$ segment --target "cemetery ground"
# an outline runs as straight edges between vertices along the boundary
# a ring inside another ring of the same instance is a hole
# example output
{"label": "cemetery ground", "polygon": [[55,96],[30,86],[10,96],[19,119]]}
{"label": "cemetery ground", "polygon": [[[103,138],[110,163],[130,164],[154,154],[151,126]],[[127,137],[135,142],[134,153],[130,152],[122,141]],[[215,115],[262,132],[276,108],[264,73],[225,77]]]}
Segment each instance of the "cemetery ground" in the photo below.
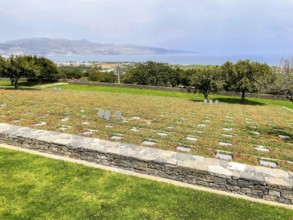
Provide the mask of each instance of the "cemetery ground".
{"label": "cemetery ground", "polygon": [[[55,89],[39,90],[0,90],[0,122],[39,129],[62,132],[133,144],[150,146],[162,149],[176,151],[210,157],[217,157],[254,165],[266,165],[286,170],[293,171],[293,119],[292,112],[282,106],[293,109],[292,102],[262,99],[248,99],[247,104],[241,105],[236,102],[240,98],[219,96],[210,96],[210,98],[219,100],[220,104],[204,104],[201,95],[160,91],[106,87],[98,87],[67,85],[57,86],[63,90],[59,91]],[[100,109],[110,111],[111,115],[109,120],[99,117],[98,113]],[[116,120],[114,114],[118,111],[122,114],[122,120]],[[82,90],[97,90],[95,91],[84,91]]]}
{"label": "cemetery ground", "polygon": [[253,202],[176,186],[169,184],[152,181],[89,167],[83,165],[52,159],[17,151],[0,148],[0,219],[291,219],[293,210]]}

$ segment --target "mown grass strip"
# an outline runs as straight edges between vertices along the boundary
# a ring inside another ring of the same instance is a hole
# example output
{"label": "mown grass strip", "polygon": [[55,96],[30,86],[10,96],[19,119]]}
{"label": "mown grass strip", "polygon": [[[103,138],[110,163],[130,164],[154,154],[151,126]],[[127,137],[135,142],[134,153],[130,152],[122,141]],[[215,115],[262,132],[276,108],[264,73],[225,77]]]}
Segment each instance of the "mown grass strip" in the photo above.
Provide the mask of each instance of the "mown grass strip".
{"label": "mown grass strip", "polygon": [[55,160],[25,153],[0,148],[0,219],[7,219],[291,219],[293,211],[287,209],[265,205],[239,199],[174,186],[169,184],[161,183],[88,167],[67,162]]}

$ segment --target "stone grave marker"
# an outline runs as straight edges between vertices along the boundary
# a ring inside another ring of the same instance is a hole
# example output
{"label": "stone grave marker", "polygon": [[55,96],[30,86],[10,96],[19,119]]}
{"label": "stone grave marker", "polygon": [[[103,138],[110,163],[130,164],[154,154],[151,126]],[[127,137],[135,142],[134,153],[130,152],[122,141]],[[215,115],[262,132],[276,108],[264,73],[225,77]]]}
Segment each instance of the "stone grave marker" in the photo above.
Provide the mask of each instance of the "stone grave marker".
{"label": "stone grave marker", "polygon": [[141,143],[142,145],[151,146],[155,146],[156,144],[156,142],[147,140],[146,140]]}
{"label": "stone grave marker", "polygon": [[232,146],[232,144],[231,143],[223,142],[220,141],[219,144],[219,146]]}
{"label": "stone grave marker", "polygon": [[122,117],[122,115],[120,111],[117,111],[115,114],[115,119],[118,121],[120,121]]}
{"label": "stone grave marker", "polygon": [[269,152],[269,149],[264,146],[258,145],[257,144],[255,148],[257,151],[264,152]]}
{"label": "stone grave marker", "polygon": [[209,100],[209,104],[213,104],[213,100]]}
{"label": "stone grave marker", "polygon": [[206,99],[204,99],[204,103],[207,104],[208,102],[208,100]]}
{"label": "stone grave marker", "polygon": [[282,139],[290,139],[290,136],[286,135],[277,135]]}
{"label": "stone grave marker", "polygon": [[135,116],[131,118],[135,120],[140,120],[141,118],[142,117]]}
{"label": "stone grave marker", "polygon": [[196,126],[201,127],[206,127],[206,124],[199,124]]}
{"label": "stone grave marker", "polygon": [[176,150],[183,152],[190,152],[191,150],[191,148],[182,146],[178,146],[177,145]]}
{"label": "stone grave marker", "polygon": [[228,131],[232,131],[234,129],[230,128],[224,128],[221,130]]}
{"label": "stone grave marker", "polygon": [[43,126],[47,124],[47,122],[40,122],[36,124],[33,125],[38,126]]}
{"label": "stone grave marker", "polygon": [[186,138],[186,140],[194,142],[198,140],[199,139],[191,135],[188,135]]}
{"label": "stone grave marker", "polygon": [[140,130],[140,129],[136,127],[134,127],[129,130],[135,132],[141,131]]}
{"label": "stone grave marker", "polygon": [[229,134],[221,134],[222,137],[233,138],[233,135]]}
{"label": "stone grave marker", "polygon": [[277,167],[277,163],[269,160],[264,159],[260,159],[259,161],[260,165],[266,166],[270,167],[275,168]]}
{"label": "stone grave marker", "polygon": [[112,136],[111,135],[110,139],[115,141],[119,141],[123,139],[123,135],[121,134],[116,134]]}
{"label": "stone grave marker", "polygon": [[102,119],[104,118],[105,111],[103,109],[99,109],[98,112],[99,118]]}
{"label": "stone grave marker", "polygon": [[217,152],[216,157],[216,158],[221,159],[228,160],[232,160],[232,155],[227,153]]}
{"label": "stone grave marker", "polygon": [[60,120],[62,122],[66,122],[70,120],[68,119],[70,118],[67,117],[63,118]]}
{"label": "stone grave marker", "polygon": [[215,104],[219,104],[219,101],[217,100],[215,100]]}
{"label": "stone grave marker", "polygon": [[108,121],[109,121],[111,116],[111,112],[108,110],[106,110],[104,116],[104,118]]}
{"label": "stone grave marker", "polygon": [[250,131],[251,134],[256,135],[260,135],[260,132],[256,131]]}
{"label": "stone grave marker", "polygon": [[155,133],[158,135],[164,137],[168,135],[167,133],[163,132],[157,132],[159,133]]}
{"label": "stone grave marker", "polygon": [[84,125],[89,125],[91,123],[87,121],[85,121],[81,123]]}
{"label": "stone grave marker", "polygon": [[113,128],[115,126],[110,125],[106,125],[105,128]]}

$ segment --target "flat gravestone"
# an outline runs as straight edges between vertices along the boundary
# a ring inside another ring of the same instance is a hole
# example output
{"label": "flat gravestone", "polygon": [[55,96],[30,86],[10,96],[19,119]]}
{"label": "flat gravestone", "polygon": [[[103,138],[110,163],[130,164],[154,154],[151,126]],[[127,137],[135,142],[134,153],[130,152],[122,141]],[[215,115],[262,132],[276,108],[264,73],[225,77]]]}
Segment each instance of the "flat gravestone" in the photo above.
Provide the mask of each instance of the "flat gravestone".
{"label": "flat gravestone", "polygon": [[69,121],[69,118],[65,117],[67,118],[63,118],[59,121],[63,122],[65,122]]}
{"label": "flat gravestone", "polygon": [[191,148],[182,146],[178,146],[177,145],[176,150],[183,152],[190,152],[191,150]]}
{"label": "flat gravestone", "polygon": [[135,116],[131,118],[135,120],[140,120],[141,118],[142,117]]}
{"label": "flat gravestone", "polygon": [[224,128],[221,130],[228,131],[232,131],[234,129],[230,128]]}
{"label": "flat gravestone", "polygon": [[82,113],[86,111],[84,110],[79,111]]}
{"label": "flat gravestone", "polygon": [[251,134],[256,135],[260,135],[260,132],[256,131],[250,131]]}
{"label": "flat gravestone", "polygon": [[141,131],[140,130],[140,129],[135,127],[134,127],[129,130],[135,132]]}
{"label": "flat gravestone", "polygon": [[113,128],[115,126],[110,125],[106,125],[105,128]]}
{"label": "flat gravestone", "polygon": [[43,126],[47,124],[47,122],[40,122],[36,124],[33,125],[38,126]]}
{"label": "flat gravestone", "polygon": [[189,135],[189,136],[186,137],[186,140],[190,141],[194,141],[193,142],[198,140],[198,138],[194,137]]}
{"label": "flat gravestone", "polygon": [[169,135],[167,133],[163,132],[160,132],[156,133],[156,134],[163,137]]}
{"label": "flat gravestone", "polygon": [[5,108],[6,106],[6,104],[0,104],[0,108]]}
{"label": "flat gravestone", "polygon": [[111,112],[108,110],[106,110],[104,116],[104,118],[108,121],[109,121],[111,116]]}
{"label": "flat gravestone", "polygon": [[123,138],[123,136],[119,136],[113,135],[115,136],[111,136],[110,139],[116,141],[122,140]]}
{"label": "flat gravestone", "polygon": [[99,109],[98,112],[99,118],[103,119],[104,117],[105,111],[103,109]]}
{"label": "flat gravestone", "polygon": [[228,160],[232,160],[232,155],[218,152],[216,155],[216,158],[221,159]]}
{"label": "flat gravestone", "polygon": [[282,139],[290,139],[290,136],[286,135],[277,135]]}
{"label": "flat gravestone", "polygon": [[84,125],[89,125],[91,123],[87,121],[85,121],[81,123]]}
{"label": "flat gravestone", "polygon": [[232,138],[233,136],[234,135],[228,134],[221,134],[222,137]]}
{"label": "flat gravestone", "polygon": [[174,129],[174,127],[172,126],[168,126],[167,129]]}
{"label": "flat gravestone", "polygon": [[156,144],[156,142],[152,141],[148,141],[146,140],[141,143],[142,145],[151,146],[155,146]]}
{"label": "flat gravestone", "polygon": [[196,126],[201,127],[206,127],[206,124],[199,124]]}
{"label": "flat gravestone", "polygon": [[254,148],[258,151],[263,152],[269,152],[269,149],[264,146],[258,145]]}
{"label": "flat gravestone", "polygon": [[120,111],[117,111],[115,114],[115,119],[118,121],[120,121],[122,117],[122,115]]}
{"label": "flat gravestone", "polygon": [[277,167],[277,163],[272,161],[264,160],[266,159],[263,159],[259,160],[260,165],[272,167],[273,168]]}
{"label": "flat gravestone", "polygon": [[87,136],[92,136],[93,134],[94,133],[90,131],[86,131],[81,134]]}
{"label": "flat gravestone", "polygon": [[231,143],[223,142],[219,142],[219,146],[232,146],[232,144]]}
{"label": "flat gravestone", "polygon": [[199,133],[203,133],[203,131],[199,130],[193,130],[193,132]]}

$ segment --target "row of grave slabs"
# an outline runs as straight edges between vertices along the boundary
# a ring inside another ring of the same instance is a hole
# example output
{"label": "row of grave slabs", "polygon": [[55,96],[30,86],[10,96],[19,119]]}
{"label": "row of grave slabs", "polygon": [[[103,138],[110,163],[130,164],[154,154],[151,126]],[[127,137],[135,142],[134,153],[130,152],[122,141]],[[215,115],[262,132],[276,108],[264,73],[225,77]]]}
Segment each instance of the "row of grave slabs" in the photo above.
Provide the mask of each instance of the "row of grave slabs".
{"label": "row of grave slabs", "polygon": [[[112,115],[110,110],[98,109],[98,115],[101,120],[111,121],[111,116],[117,121],[128,122],[122,118],[122,114],[119,110]],[[229,139],[234,137],[232,124],[233,118],[232,114],[228,113],[225,117],[225,124],[227,127],[222,128],[223,132],[221,135],[225,140]],[[233,160],[233,153],[228,151],[220,150],[214,150],[216,158],[227,160]],[[277,160],[270,158],[259,158],[260,165],[275,167],[279,166]],[[261,135],[259,131],[255,130],[257,127],[253,125],[252,119],[248,117],[245,117],[245,121],[251,129],[250,133],[256,136]],[[193,146],[184,144],[179,144],[176,148],[177,151],[188,153],[190,152]],[[146,139],[140,144],[146,146],[155,147],[157,143],[155,139]],[[270,151],[268,147],[259,145],[255,146],[255,150],[266,153]],[[124,134],[115,134],[109,138],[113,141],[122,141]],[[189,142],[198,142],[198,136],[188,135],[187,134],[186,139]],[[207,126],[210,121],[210,117],[206,117],[202,124],[196,125],[200,128],[203,128]],[[218,144],[220,146],[232,146],[232,143],[228,141],[219,141]],[[82,135],[91,136],[95,130],[88,130],[82,133]],[[156,134],[163,137],[170,135],[165,131],[156,133]],[[204,100],[204,104],[218,104],[218,101],[213,102],[211,101]],[[59,129],[63,131],[67,130],[70,126],[63,125]],[[129,129],[134,132],[139,132],[141,128],[135,127]],[[279,138],[286,139],[290,139],[290,137],[286,135],[279,135]],[[40,122],[34,125],[37,126],[42,126],[46,125],[46,122]],[[70,118],[62,118],[61,121],[66,123]],[[139,120],[142,118],[135,116],[131,118],[134,120]],[[83,125],[87,125],[90,123],[86,121],[82,122]],[[112,128],[115,126],[108,124],[110,125],[106,125],[107,128]],[[204,132],[199,129],[194,132],[202,133]],[[168,129],[173,129],[173,127],[169,125]],[[86,110],[81,110],[82,113]],[[4,105],[0,107],[5,107]],[[180,121],[177,122],[180,124]]]}
{"label": "row of grave slabs", "polygon": [[[229,160],[233,160],[233,153],[228,151],[216,150],[215,157],[219,159]],[[273,167],[274,168],[278,166],[277,160],[270,158],[265,158],[261,157],[259,160],[259,164],[265,166]],[[99,118],[109,121],[111,117],[111,112],[108,110],[104,111],[103,109],[99,109],[98,114]],[[176,148],[177,151],[188,153],[192,150],[192,146],[184,145],[179,144]],[[228,138],[232,138],[234,134],[229,134],[225,133],[233,131],[233,127],[224,127],[222,130],[226,132],[220,135],[223,137]],[[153,147],[156,145],[156,140],[144,140],[141,145]],[[113,141],[119,141],[123,140],[123,134],[115,134],[109,138]],[[269,152],[269,148],[260,145],[256,145],[255,148],[257,151],[264,152]],[[191,135],[186,136],[186,140],[192,142],[196,142],[198,139],[198,137]],[[120,121],[122,120],[122,113],[118,110],[114,115],[115,120]],[[232,146],[232,143],[229,142],[219,141],[219,146]],[[232,116],[228,115],[226,117],[226,123],[230,124],[232,120]],[[168,136],[168,132],[158,132],[157,135],[162,136]],[[248,118],[244,118],[248,125],[252,123],[252,119]],[[285,139],[290,139],[290,137],[286,135],[279,135],[280,138]],[[129,130],[136,132],[139,132],[139,128],[134,127]],[[250,133],[256,135],[260,135],[260,132],[256,131],[250,131]],[[204,104],[213,104],[211,101],[204,100]],[[198,127],[206,127],[208,124],[198,124]],[[137,116],[134,116],[133,119],[138,120],[141,118]],[[199,130],[195,132],[202,133],[204,131]],[[211,122],[207,118],[204,122]],[[255,126],[249,126],[250,128],[255,129]],[[214,104],[218,104],[219,102],[216,100]],[[108,129],[112,127],[111,125],[108,125]],[[166,127],[171,129],[174,127]]]}

